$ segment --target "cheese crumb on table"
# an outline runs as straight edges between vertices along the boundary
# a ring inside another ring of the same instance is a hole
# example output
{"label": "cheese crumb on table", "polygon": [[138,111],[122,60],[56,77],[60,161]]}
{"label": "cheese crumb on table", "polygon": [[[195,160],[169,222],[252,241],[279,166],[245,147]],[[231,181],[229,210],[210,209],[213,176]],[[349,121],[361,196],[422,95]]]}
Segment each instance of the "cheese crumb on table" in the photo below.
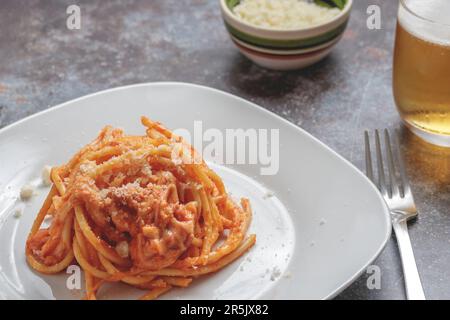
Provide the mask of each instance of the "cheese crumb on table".
{"label": "cheese crumb on table", "polygon": [[16,218],[20,218],[22,216],[23,210],[20,208],[16,208],[14,212],[14,215],[12,215]]}
{"label": "cheese crumb on table", "polygon": [[270,278],[271,281],[275,281],[279,276],[280,278],[281,272],[281,271],[278,267],[274,267],[272,270]]}
{"label": "cheese crumb on table", "polygon": [[32,185],[28,183],[23,186],[22,187],[20,191],[20,196],[21,200],[28,200],[33,196],[35,188]]}
{"label": "cheese crumb on table", "polygon": [[45,165],[43,168],[41,175],[43,185],[45,186],[49,186],[52,184],[51,177],[51,171],[52,167],[48,165]]}
{"label": "cheese crumb on table", "polygon": [[274,193],[273,192],[268,190],[263,196],[264,201],[266,199],[272,198],[274,195]]}

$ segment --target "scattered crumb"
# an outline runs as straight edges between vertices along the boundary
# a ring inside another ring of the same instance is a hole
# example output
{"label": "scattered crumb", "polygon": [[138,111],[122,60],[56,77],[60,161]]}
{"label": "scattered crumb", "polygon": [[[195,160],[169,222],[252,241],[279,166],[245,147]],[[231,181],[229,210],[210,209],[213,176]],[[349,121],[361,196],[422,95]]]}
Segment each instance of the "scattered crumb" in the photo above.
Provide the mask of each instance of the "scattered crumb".
{"label": "scattered crumb", "polygon": [[315,246],[315,242],[313,241],[311,241],[310,244],[311,247]]}
{"label": "scattered crumb", "polygon": [[280,278],[281,273],[280,269],[278,267],[274,267],[272,270],[270,278],[271,281],[275,281],[279,276]]}
{"label": "scattered crumb", "polygon": [[129,247],[127,242],[126,241],[122,241],[118,243],[115,248],[119,256],[123,258],[127,258],[129,255]]}
{"label": "scattered crumb", "polygon": [[88,173],[94,170],[95,165],[94,162],[90,161],[85,161],[87,162],[82,163],[79,168],[82,173]]}
{"label": "scattered crumb", "polygon": [[16,217],[17,219],[21,217],[23,212],[24,211],[20,208],[16,208],[13,215],[15,219]]}
{"label": "scattered crumb", "polygon": [[263,199],[267,199],[273,197],[274,195],[274,193],[272,191],[268,191],[264,194]]}
{"label": "scattered crumb", "polygon": [[244,266],[242,265],[241,264],[240,269],[241,272],[244,271]]}
{"label": "scattered crumb", "polygon": [[291,272],[287,271],[284,275],[283,277],[287,279],[291,278],[292,276]]}
{"label": "scattered crumb", "polygon": [[42,180],[42,184],[45,186],[49,186],[52,184],[51,177],[51,171],[52,167],[48,165],[45,165],[43,168],[41,175]]}
{"label": "scattered crumb", "polygon": [[28,200],[33,196],[35,188],[30,184],[26,184],[21,188],[20,192],[20,196],[21,200],[25,200],[24,201]]}
{"label": "scattered crumb", "polygon": [[321,224],[321,226],[326,224],[326,220],[322,218],[319,223],[320,226]]}

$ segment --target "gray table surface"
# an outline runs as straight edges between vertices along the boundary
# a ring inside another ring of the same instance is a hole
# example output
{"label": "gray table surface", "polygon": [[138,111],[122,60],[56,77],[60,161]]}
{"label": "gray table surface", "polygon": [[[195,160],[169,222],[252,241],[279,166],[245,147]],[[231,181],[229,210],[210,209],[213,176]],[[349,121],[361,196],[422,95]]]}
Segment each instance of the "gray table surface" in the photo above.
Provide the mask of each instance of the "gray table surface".
{"label": "gray table surface", "polygon": [[[349,26],[342,40],[329,57],[314,66],[301,71],[277,72],[261,69],[240,55],[229,39],[222,22],[217,0],[160,0],[68,1],[56,0],[36,1],[2,0],[0,6],[0,127],[57,104],[100,90],[128,84],[157,81],[182,81],[211,86],[234,94],[254,102],[278,114],[314,135],[357,166],[363,168],[362,134],[364,129],[401,127],[391,92],[391,71],[397,0],[356,0]],[[419,219],[410,225],[410,233],[426,295],[433,299],[450,298],[450,186],[450,150],[433,147],[423,142],[402,128],[402,143],[407,162],[407,168],[420,214]],[[403,277],[396,240],[391,239],[378,259],[374,263],[381,268],[381,290],[368,289],[366,284],[368,273],[364,275],[336,298],[341,299],[405,299]],[[82,28],[75,31],[66,29],[66,7],[75,3],[81,6]],[[367,6],[374,3],[381,7],[382,30],[369,30],[366,26]]]}

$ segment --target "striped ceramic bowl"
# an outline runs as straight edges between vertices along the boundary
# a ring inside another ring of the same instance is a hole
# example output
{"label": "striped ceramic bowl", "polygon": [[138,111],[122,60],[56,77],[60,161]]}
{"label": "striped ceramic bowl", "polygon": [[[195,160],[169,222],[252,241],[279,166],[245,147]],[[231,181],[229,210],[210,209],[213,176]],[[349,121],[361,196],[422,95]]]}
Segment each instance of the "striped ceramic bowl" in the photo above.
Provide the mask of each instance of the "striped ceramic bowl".
{"label": "striped ceramic bowl", "polygon": [[251,60],[260,65],[269,69],[284,70],[289,70],[302,68],[314,64],[326,56],[341,37],[346,27],[349,17],[353,1],[348,0],[345,6],[338,15],[331,20],[319,25],[307,28],[287,30],[265,28],[252,25],[241,20],[232,12],[233,7],[239,3],[239,0],[220,0],[223,20],[233,42],[242,53]]}

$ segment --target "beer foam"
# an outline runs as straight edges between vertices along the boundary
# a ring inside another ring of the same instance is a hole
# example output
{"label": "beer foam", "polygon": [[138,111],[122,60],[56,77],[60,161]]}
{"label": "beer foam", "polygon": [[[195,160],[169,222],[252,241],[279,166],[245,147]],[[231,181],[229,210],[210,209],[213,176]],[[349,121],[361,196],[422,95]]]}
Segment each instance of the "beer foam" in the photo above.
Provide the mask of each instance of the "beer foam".
{"label": "beer foam", "polygon": [[[446,46],[450,46],[450,0],[403,0],[406,5],[414,14],[405,9],[403,5],[399,5],[398,21],[406,30],[415,36],[425,41]],[[418,18],[420,17],[425,19]]]}

